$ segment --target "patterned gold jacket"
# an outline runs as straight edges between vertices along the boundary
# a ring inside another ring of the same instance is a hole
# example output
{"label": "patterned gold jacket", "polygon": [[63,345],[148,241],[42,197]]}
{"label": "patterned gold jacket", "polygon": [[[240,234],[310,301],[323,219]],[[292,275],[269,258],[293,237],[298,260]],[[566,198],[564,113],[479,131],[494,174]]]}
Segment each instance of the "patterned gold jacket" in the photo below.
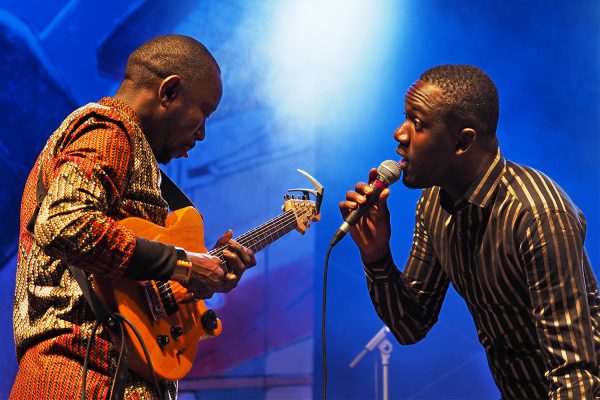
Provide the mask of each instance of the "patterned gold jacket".
{"label": "patterned gold jacket", "polygon": [[[119,278],[126,271],[135,247],[135,236],[116,221],[134,215],[163,226],[169,207],[161,196],[159,186],[160,174],[157,162],[142,131],[141,122],[130,107],[115,98],[103,98],[97,103],[91,103],[73,112],[50,137],[28,178],[22,199],[20,233],[14,312],[14,327],[17,356],[20,361],[28,349],[49,341],[56,352],[76,360],[82,360],[94,317],[67,265],[71,264],[89,273]],[[101,331],[92,352],[90,368],[110,376],[114,369],[113,362],[116,353],[105,332]],[[36,208],[36,188],[40,165],[47,195],[41,204],[33,235],[25,228]]]}

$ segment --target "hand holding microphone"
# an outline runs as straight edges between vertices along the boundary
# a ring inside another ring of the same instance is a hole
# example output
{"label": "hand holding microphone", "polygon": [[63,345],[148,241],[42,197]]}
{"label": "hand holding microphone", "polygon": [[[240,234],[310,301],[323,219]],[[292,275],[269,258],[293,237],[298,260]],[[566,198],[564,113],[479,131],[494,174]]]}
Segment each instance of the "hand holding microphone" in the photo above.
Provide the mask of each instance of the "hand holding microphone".
{"label": "hand holding microphone", "polygon": [[[378,167],[376,176],[368,186],[371,189],[365,193],[366,184],[358,184],[356,188],[358,192],[347,192],[347,201],[340,203],[340,209],[343,214],[351,209],[348,204],[348,202],[354,202],[359,204],[357,208],[349,212],[346,216],[343,223],[335,234],[329,246],[333,246],[341,240],[352,226],[354,226],[357,222],[378,199],[383,190],[400,179],[401,171],[397,162],[392,160],[386,160]],[[370,232],[363,232],[362,234],[367,236],[365,242],[370,241],[369,237],[373,236],[375,229]],[[367,198],[364,202],[358,201],[361,194]],[[355,239],[362,251],[361,243]],[[360,191],[364,193],[357,193]]]}

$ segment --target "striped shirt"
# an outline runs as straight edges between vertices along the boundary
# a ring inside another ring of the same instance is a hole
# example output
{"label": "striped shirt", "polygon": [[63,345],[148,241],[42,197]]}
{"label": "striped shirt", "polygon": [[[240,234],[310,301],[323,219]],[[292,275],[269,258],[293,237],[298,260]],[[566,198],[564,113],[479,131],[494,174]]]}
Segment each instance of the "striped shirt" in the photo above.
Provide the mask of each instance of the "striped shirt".
{"label": "striped shirt", "polygon": [[449,283],[463,297],[474,319],[479,339],[485,349],[492,375],[504,398],[554,398],[587,399],[600,397],[600,297],[597,283],[584,247],[586,224],[584,216],[557,184],[538,171],[505,160],[499,150],[494,161],[475,181],[460,200],[452,204],[447,194],[437,186],[423,190],[417,205],[414,238],[408,261],[402,273],[396,268],[391,255],[365,268],[370,295],[378,314],[402,344],[413,343],[423,338],[436,321]]}

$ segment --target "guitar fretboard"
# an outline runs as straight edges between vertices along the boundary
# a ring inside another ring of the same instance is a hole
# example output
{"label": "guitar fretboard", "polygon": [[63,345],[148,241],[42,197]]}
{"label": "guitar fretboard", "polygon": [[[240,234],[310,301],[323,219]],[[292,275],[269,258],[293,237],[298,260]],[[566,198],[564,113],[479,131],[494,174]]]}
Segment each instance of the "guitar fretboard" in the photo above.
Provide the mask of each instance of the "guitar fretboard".
{"label": "guitar fretboard", "polygon": [[[294,229],[297,225],[297,221],[293,211],[291,210],[286,212],[234,239],[233,240],[256,253]],[[209,251],[209,254],[219,257],[223,261],[222,254],[226,246],[220,246]]]}
{"label": "guitar fretboard", "polygon": [[[298,210],[298,215],[295,214],[293,210],[288,210],[282,214],[266,222],[261,225],[234,239],[238,243],[243,246],[250,249],[255,253],[258,252],[297,227],[299,219],[307,217],[311,213],[304,210]],[[168,315],[170,315],[177,311],[178,307],[172,291],[172,281],[156,281],[159,295]],[[228,247],[224,245],[211,250],[207,253],[220,258],[224,270],[227,271],[227,267],[226,262],[223,256],[223,251]]]}

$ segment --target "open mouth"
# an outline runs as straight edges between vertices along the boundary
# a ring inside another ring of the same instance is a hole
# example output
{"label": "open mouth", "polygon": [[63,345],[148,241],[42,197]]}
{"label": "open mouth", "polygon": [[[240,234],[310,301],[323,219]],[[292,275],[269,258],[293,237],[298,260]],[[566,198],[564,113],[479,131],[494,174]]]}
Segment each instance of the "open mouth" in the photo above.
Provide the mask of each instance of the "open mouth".
{"label": "open mouth", "polygon": [[180,156],[187,159],[189,156],[189,151],[191,151],[194,147],[194,145],[187,145]]}

